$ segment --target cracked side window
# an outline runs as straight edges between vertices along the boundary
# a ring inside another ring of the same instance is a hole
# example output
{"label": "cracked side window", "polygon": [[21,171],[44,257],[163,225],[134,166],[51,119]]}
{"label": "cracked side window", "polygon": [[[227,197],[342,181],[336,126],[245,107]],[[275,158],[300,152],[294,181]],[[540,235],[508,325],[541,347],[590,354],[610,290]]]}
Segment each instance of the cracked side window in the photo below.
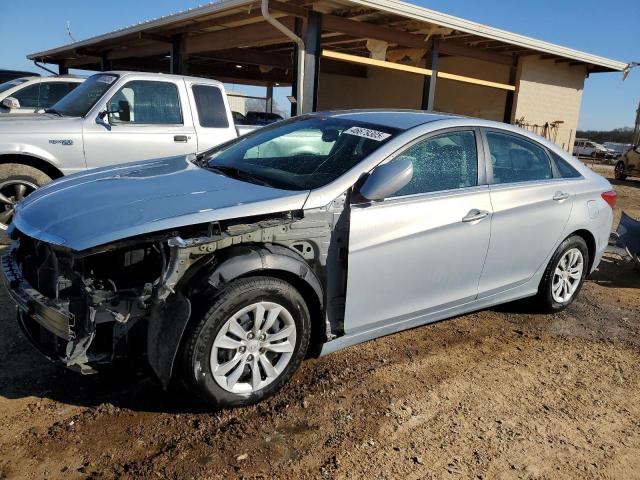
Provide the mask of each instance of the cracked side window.
{"label": "cracked side window", "polygon": [[461,131],[448,133],[427,139],[405,150],[398,158],[409,158],[413,164],[413,176],[410,182],[392,197],[396,197],[447,190],[469,187],[477,185],[477,172],[478,166],[475,134],[471,131]]}

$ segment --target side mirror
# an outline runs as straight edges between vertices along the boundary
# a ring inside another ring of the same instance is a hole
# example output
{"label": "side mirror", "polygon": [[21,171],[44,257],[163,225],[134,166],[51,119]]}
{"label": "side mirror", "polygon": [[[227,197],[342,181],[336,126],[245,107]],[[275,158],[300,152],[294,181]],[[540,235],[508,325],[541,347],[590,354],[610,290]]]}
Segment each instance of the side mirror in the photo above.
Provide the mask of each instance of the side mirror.
{"label": "side mirror", "polygon": [[358,192],[364,197],[369,200],[381,200],[390,196],[398,191],[408,184],[412,178],[413,174],[413,165],[412,158],[407,156],[400,156],[388,163],[376,167],[366,180]]}
{"label": "side mirror", "polygon": [[130,107],[129,103],[125,100],[120,100],[118,103],[118,110],[105,110],[99,113],[99,118],[104,121],[106,116],[108,122],[111,123],[111,115],[118,114],[118,118],[112,120],[123,122],[130,122],[131,115],[130,112]]}
{"label": "side mirror", "polygon": [[20,104],[19,100],[13,97],[7,97],[2,100],[2,106],[9,109],[16,109],[20,108]]}

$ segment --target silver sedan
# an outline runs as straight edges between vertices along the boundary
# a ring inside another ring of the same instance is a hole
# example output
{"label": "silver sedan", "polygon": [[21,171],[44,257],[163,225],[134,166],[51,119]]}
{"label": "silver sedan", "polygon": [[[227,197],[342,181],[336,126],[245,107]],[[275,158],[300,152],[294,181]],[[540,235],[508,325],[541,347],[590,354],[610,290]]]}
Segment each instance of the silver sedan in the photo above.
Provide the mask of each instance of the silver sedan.
{"label": "silver sedan", "polygon": [[556,312],[566,308],[577,296],[586,275],[597,267],[608,241],[616,197],[608,182],[555,145],[527,131],[497,122],[409,111],[356,111],[311,114],[271,125],[194,158],[175,157],[106,168],[64,178],[38,190],[18,205],[10,234],[15,242],[2,264],[24,331],[51,358],[81,372],[99,371],[99,365],[133,352],[145,355],[163,386],[179,375],[192,390],[219,407],[253,404],[281,389],[305,356],[329,353],[360,342],[498,304],[533,296],[541,310]]}

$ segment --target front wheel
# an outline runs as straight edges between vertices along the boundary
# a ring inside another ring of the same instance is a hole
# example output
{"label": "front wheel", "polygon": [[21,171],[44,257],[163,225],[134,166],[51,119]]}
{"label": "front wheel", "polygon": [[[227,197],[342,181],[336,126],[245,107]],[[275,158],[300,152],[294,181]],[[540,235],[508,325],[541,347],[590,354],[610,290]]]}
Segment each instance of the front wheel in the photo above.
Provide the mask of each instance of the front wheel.
{"label": "front wheel", "polygon": [[50,177],[36,168],[27,165],[12,163],[0,164],[0,229],[6,230],[13,219],[16,204],[22,200],[38,188],[51,181]]}
{"label": "front wheel", "polygon": [[624,162],[618,162],[615,167],[614,172],[615,179],[620,180],[625,180],[627,176],[625,173],[625,169]]}
{"label": "front wheel", "polygon": [[538,298],[544,311],[557,312],[562,310],[571,304],[581,289],[588,271],[589,259],[589,252],[586,243],[582,237],[575,235],[569,237],[563,241],[554,254],[545,271],[539,287]]}
{"label": "front wheel", "polygon": [[274,394],[289,380],[305,356],[310,336],[310,314],[302,296],[292,285],[280,279],[271,277],[248,277],[231,282],[213,301],[212,305],[188,333],[185,343],[183,363],[186,383],[211,403],[220,407],[233,407],[254,404]]}

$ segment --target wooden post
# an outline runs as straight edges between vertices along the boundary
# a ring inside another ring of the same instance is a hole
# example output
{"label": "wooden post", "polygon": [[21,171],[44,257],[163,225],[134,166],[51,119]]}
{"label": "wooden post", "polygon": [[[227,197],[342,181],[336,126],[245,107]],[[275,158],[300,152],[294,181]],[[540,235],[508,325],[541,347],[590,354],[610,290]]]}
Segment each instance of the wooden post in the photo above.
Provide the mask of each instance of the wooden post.
{"label": "wooden post", "polygon": [[423,85],[423,90],[422,109],[432,111],[434,110],[435,98],[435,93],[438,69],[439,47],[439,40],[435,37],[431,43],[431,54],[427,59],[426,68],[432,71],[433,75],[425,75]]}
{"label": "wooden post", "polygon": [[170,74],[185,75],[188,73],[187,55],[186,57],[184,36],[180,34],[171,36],[170,63]]}
{"label": "wooden post", "polygon": [[321,28],[322,14],[318,12],[310,11],[307,20],[307,26],[304,39],[305,45],[304,81],[303,90],[304,104],[301,113],[309,113],[317,110],[317,100],[319,79],[320,59],[322,51],[321,40],[322,26]]}
{"label": "wooden post", "polygon": [[[513,114],[514,99],[515,97],[515,91],[509,89],[506,94],[505,108],[504,112],[503,121],[505,123],[511,123]],[[509,85],[515,85],[517,73],[517,62],[518,60],[516,55],[513,55],[513,60],[510,68],[509,77]]]}

